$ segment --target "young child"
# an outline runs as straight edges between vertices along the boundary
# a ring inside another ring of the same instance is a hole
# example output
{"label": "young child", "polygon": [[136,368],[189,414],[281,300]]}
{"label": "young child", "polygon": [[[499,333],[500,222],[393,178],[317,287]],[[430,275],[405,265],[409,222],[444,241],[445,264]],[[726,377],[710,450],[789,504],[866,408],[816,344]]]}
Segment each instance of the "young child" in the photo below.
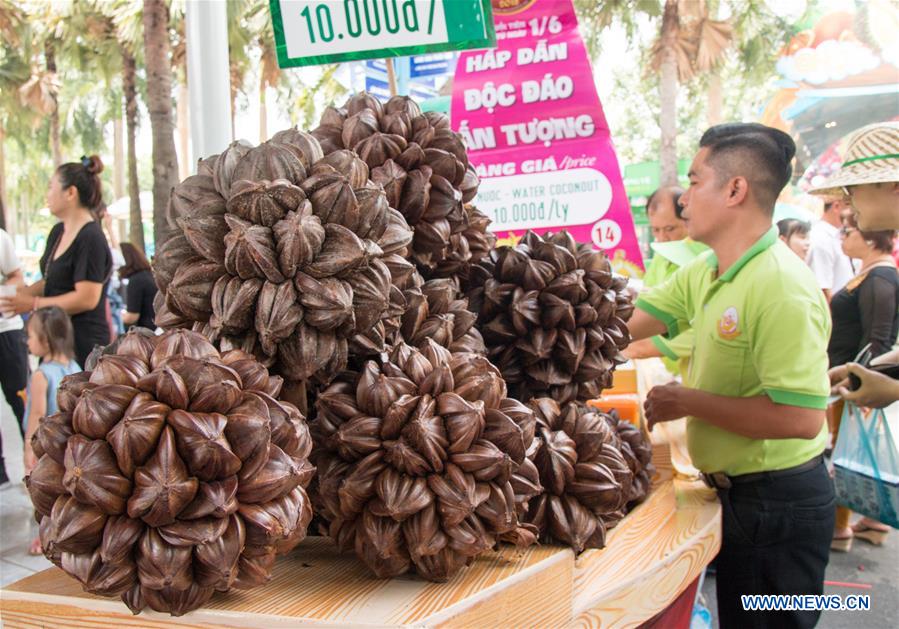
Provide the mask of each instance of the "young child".
{"label": "young child", "polygon": [[[57,412],[57,390],[60,383],[65,376],[82,371],[74,358],[74,335],[71,322],[67,314],[58,307],[52,306],[36,310],[29,318],[26,327],[29,352],[40,359],[40,365],[32,375],[28,386],[25,433],[24,440],[24,457],[25,473],[29,474],[37,462],[31,446],[31,439],[39,424],[40,418]],[[40,537],[35,537],[29,547],[29,554],[41,554]]]}

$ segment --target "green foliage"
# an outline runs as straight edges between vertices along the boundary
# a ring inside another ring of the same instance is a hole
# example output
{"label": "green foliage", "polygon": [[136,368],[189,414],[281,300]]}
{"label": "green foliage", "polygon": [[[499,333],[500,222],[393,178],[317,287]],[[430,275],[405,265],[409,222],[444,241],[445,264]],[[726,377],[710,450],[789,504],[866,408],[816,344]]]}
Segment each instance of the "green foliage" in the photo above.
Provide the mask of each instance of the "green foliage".
{"label": "green foliage", "polygon": [[[651,46],[661,26],[661,14],[665,0],[574,0],[581,31],[592,59],[602,73],[602,81],[610,81],[612,85],[600,85],[603,103],[619,156],[623,163],[658,160],[661,134],[658,121],[660,111],[659,76],[651,70]],[[727,52],[719,69],[723,87],[722,120],[747,120],[758,119],[764,105],[777,90],[775,66],[779,53],[795,31],[795,26],[770,10],[767,3],[757,0],[705,0],[712,16],[723,9],[733,27],[733,44]],[[677,152],[680,158],[690,158],[694,153],[700,136],[707,126],[709,75],[701,73],[686,83],[678,86]],[[628,43],[627,50],[606,51],[600,44],[612,28],[622,30]],[[814,2],[810,2],[808,11],[814,11]]]}

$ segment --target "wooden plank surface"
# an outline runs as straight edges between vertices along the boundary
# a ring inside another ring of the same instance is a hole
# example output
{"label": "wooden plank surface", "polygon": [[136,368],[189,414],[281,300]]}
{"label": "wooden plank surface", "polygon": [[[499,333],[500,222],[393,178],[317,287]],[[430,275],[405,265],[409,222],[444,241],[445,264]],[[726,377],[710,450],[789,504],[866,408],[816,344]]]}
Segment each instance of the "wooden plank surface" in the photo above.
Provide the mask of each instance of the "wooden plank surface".
{"label": "wooden plank surface", "polygon": [[229,627],[350,626],[560,626],[573,622],[580,626],[628,625],[649,618],[673,600],[699,573],[717,551],[720,540],[720,506],[713,496],[695,483],[667,479],[656,487],[649,498],[611,532],[606,549],[585,551],[576,561],[570,549],[541,545],[521,552],[510,546],[484,555],[447,584],[432,584],[410,576],[388,580],[373,579],[352,555],[338,553],[326,538],[309,538],[276,565],[271,583],[255,590],[218,595],[204,608],[178,619],[150,612],[134,617],[121,602],[84,593],[79,584],[55,567],[22,580],[0,592],[0,611],[5,627],[161,627],[174,623],[190,627]]}

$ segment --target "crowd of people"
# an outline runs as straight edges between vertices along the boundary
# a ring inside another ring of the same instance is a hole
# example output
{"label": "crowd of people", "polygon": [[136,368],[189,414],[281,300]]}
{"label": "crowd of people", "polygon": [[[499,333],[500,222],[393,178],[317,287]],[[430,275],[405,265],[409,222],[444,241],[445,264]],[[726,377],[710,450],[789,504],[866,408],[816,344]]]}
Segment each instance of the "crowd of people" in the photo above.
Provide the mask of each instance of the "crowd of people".
{"label": "crowd of people", "polygon": [[[662,356],[677,359],[682,382],[652,388],[647,397],[644,412],[649,426],[687,416],[687,442],[693,462],[719,496],[723,507],[722,546],[716,561],[718,610],[721,626],[815,626],[820,611],[745,612],[740,603],[743,594],[822,594],[830,550],[849,552],[854,537],[882,545],[889,527],[864,516],[850,526],[851,512],[837,505],[824,455],[838,437],[844,402],[879,408],[899,400],[899,382],[854,361],[864,352],[876,358],[870,364],[899,362],[899,275],[893,253],[899,221],[899,123],[880,123],[860,129],[850,141],[842,167],[817,193],[824,198],[823,215],[814,225],[791,217],[772,225],[776,199],[791,177],[795,144],[787,134],[759,124],[728,124],[708,129],[689,172],[689,190],[663,190],[649,200],[650,226],[668,227],[660,235],[681,233],[691,247],[681,247],[679,263],[670,255],[648,268],[646,285],[629,326],[634,341],[627,351],[630,357]],[[706,245],[710,250],[698,253],[692,242]],[[849,375],[858,377],[859,386],[849,386]]]}
{"label": "crowd of people", "polygon": [[[56,388],[64,376],[80,370],[94,347],[106,345],[132,325],[155,329],[153,305],[156,290],[148,260],[142,251],[129,242],[119,244],[102,200],[102,185],[99,175],[104,167],[99,157],[92,156],[59,166],[48,185],[47,206],[58,222],[50,230],[40,262],[41,281],[26,286],[12,238],[0,229],[0,345],[0,379],[6,401],[12,410],[25,444],[25,466],[27,474],[35,463],[29,440],[40,417],[55,411]],[[0,485],[9,481],[0,438]],[[28,352],[38,361],[32,370]],[[37,541],[31,551],[41,552]]]}

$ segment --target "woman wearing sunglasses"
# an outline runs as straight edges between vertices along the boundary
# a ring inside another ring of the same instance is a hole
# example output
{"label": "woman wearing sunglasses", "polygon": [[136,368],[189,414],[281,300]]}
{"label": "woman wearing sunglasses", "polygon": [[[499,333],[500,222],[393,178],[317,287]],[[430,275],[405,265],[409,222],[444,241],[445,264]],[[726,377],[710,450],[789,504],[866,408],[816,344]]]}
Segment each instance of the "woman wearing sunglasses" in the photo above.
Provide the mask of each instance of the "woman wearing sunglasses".
{"label": "woman wearing sunglasses", "polygon": [[[869,346],[871,357],[880,356],[891,350],[899,332],[899,274],[891,254],[896,232],[891,230],[879,231],[860,231],[854,213],[849,209],[843,213],[841,234],[843,251],[848,257],[862,261],[859,273],[834,295],[830,303],[833,326],[828,349],[830,367],[843,365],[852,361],[862,348]],[[854,537],[859,537],[880,545],[888,530],[886,526],[864,517],[850,528],[851,510],[838,506],[832,550],[849,552]],[[832,413],[832,433],[838,433],[843,404],[839,402]]]}
{"label": "woman wearing sunglasses", "polygon": [[[840,170],[813,193],[825,196],[842,196],[849,204],[862,230],[899,230],[899,122],[891,121],[869,125],[857,131],[850,141]],[[899,381],[895,380],[854,363],[836,365],[830,373],[834,393],[861,406],[883,407],[899,400]],[[890,352],[881,356],[875,363],[899,362],[899,352]],[[850,392],[848,378],[849,374],[857,376],[862,384]]]}

